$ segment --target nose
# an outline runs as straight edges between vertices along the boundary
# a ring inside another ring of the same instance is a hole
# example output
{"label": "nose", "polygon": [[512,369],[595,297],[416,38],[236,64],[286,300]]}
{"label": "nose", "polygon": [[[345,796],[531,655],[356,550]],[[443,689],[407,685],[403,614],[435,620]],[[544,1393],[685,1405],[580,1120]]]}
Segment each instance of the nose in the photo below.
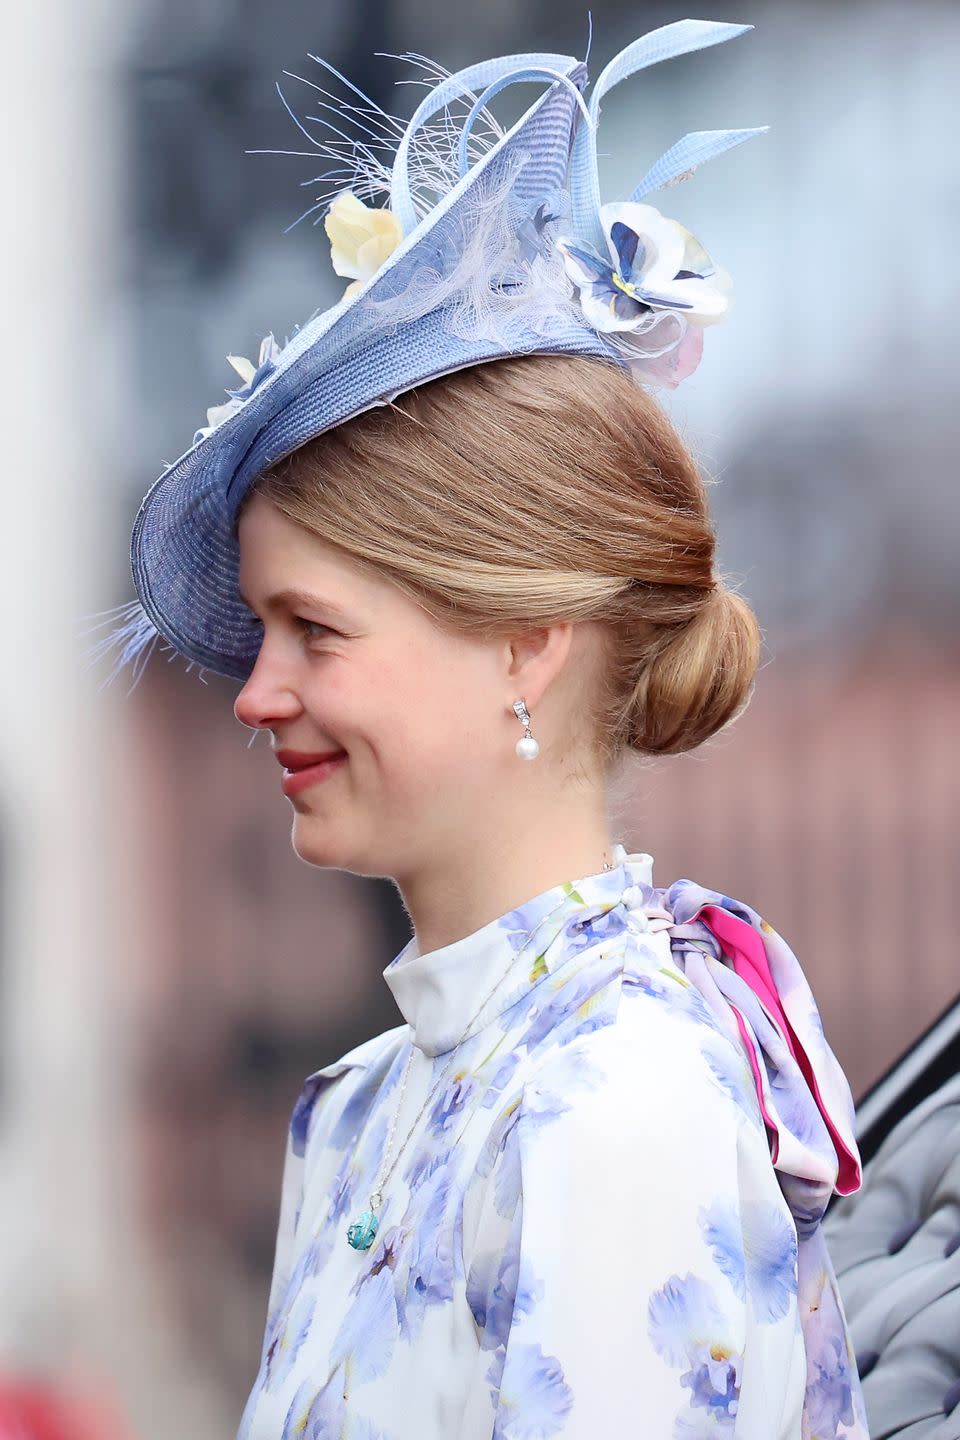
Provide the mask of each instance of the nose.
{"label": "nose", "polygon": [[302,706],[294,690],[284,681],[276,666],[270,667],[264,660],[265,651],[262,647],[251,672],[235,700],[233,708],[235,716],[240,723],[252,729],[273,729],[277,722],[290,720],[301,712]]}

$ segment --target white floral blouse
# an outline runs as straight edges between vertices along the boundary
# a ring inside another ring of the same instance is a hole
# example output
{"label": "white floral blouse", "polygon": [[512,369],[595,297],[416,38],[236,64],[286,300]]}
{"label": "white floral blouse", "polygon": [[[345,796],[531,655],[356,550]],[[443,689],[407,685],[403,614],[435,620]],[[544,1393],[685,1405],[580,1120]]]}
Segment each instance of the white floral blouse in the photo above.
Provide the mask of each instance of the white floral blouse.
{"label": "white floral blouse", "polygon": [[[846,1193],[861,1183],[849,1086],[825,1041],[813,997],[790,947],[750,906],[686,880],[654,889],[651,856],[614,847],[615,868],[552,888],[462,939],[423,955],[413,939],[383,972],[406,1021],[309,1076],[293,1110],[284,1168],[276,1255],[260,1367],[240,1424],[238,1440],[601,1440],[632,1436],[652,1440],[830,1440],[868,1435],[859,1382],[820,1218],[834,1188]],[[353,1248],[346,1232],[368,1206],[391,1126],[395,1154],[434,1089],[383,1190],[378,1231],[368,1249]]]}

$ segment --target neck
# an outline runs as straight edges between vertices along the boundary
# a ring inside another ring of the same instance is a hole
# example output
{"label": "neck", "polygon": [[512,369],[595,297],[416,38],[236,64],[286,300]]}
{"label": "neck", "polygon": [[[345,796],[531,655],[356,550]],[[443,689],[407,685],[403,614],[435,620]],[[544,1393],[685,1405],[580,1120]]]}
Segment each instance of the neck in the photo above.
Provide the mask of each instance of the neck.
{"label": "neck", "polygon": [[418,951],[423,955],[457,941],[557,884],[601,871],[606,863],[612,865],[613,841],[602,795],[575,813],[513,815],[483,835],[458,833],[424,867],[396,879],[417,938]]}

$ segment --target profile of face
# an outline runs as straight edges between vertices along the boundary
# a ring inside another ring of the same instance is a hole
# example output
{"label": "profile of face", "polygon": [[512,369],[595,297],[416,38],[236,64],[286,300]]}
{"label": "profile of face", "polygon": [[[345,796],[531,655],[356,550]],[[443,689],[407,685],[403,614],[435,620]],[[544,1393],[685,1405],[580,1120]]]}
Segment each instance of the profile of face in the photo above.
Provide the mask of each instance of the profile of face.
{"label": "profile of face", "polygon": [[277,766],[278,800],[294,806],[293,848],[306,863],[399,878],[448,846],[454,853],[470,831],[493,842],[503,831],[505,798],[539,782],[534,765],[516,758],[515,745],[523,731],[511,708],[513,700],[542,684],[545,671],[561,666],[570,641],[569,626],[555,626],[531,639],[529,652],[509,641],[451,635],[386,577],[288,519],[265,498],[255,494],[244,508],[238,526],[241,594],[265,626],[256,662],[236,700],[234,714],[243,725],[272,732],[272,748],[319,754],[344,751],[344,761],[285,800],[280,789],[282,770]]}

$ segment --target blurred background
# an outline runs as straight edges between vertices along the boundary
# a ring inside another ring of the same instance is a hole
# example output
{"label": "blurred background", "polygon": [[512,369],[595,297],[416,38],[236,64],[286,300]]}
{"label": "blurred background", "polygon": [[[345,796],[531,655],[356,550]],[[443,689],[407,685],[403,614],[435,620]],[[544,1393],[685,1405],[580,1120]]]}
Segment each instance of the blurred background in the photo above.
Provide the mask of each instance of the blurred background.
{"label": "blurred background", "polygon": [[[266,746],[253,748],[231,710],[238,686],[157,651],[133,693],[84,660],[81,618],[133,598],[127,543],[138,501],[236,379],[223,357],[252,353],[268,330],[279,337],[342,294],[322,227],[293,223],[313,201],[311,159],[247,151],[308,149],[275,92],[277,79],[298,115],[317,114],[318,84],[346,93],[308,54],[321,54],[390,112],[409,117],[427,71],[396,56],[410,50],[452,70],[485,56],[539,49],[585,56],[588,8],[563,1],[328,0],[52,2],[6,11],[5,281],[3,593],[0,1026],[0,1438],[20,1436],[12,1415],[33,1413],[37,1436],[231,1439],[255,1374],[265,1317],[287,1120],[305,1075],[399,1019],[381,972],[411,933],[393,884],[304,867],[290,847],[290,812]],[[654,854],[657,885],[685,875],[751,903],[794,947],[818,996],[828,1037],[859,1096],[960,990],[949,919],[957,885],[958,548],[957,237],[960,183],[946,122],[954,114],[960,11],[952,4],[745,2],[703,17],[755,23],[752,35],[632,77],[605,100],[600,133],[602,199],[624,198],[659,153],[687,130],[770,124],[770,133],[716,160],[654,203],[695,231],[736,282],[733,322],[710,330],[701,368],[664,402],[711,478],[722,571],[741,585],[765,631],[764,661],[751,707],[733,728],[693,755],[632,767],[617,806],[622,843]],[[639,33],[692,12],[677,6],[594,0],[590,75]],[[491,105],[506,126],[543,92],[518,85]]]}

